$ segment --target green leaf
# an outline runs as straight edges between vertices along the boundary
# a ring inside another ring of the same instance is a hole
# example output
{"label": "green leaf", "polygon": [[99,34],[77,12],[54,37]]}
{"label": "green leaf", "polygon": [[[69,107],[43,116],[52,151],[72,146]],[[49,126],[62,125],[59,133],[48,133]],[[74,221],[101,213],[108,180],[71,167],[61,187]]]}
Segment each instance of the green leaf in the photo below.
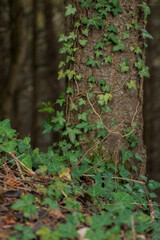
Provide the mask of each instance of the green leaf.
{"label": "green leaf", "polygon": [[92,82],[92,83],[96,81],[97,80],[93,77],[95,76],[90,76],[88,80],[88,82]]}
{"label": "green leaf", "polygon": [[118,44],[119,44],[118,40],[115,36],[114,33],[110,33],[108,36],[108,39],[112,41],[113,43],[117,45]]}
{"label": "green leaf", "polygon": [[109,55],[104,59],[105,63],[109,63],[112,64],[112,59],[111,55]]}
{"label": "green leaf", "polygon": [[78,114],[78,120],[87,121],[88,119],[87,120],[88,113],[84,112],[82,114]]}
{"label": "green leaf", "polygon": [[94,67],[96,64],[96,63],[93,57],[89,57],[89,59],[86,63],[86,66],[90,66]]}
{"label": "green leaf", "polygon": [[67,87],[66,92],[68,94],[75,92],[74,91],[74,89],[70,87]]}
{"label": "green leaf", "polygon": [[94,47],[95,50],[99,49],[103,49],[104,47],[102,42],[100,41],[98,41]]}
{"label": "green leaf", "polygon": [[145,162],[144,161],[138,153],[135,153],[135,158],[141,161],[141,162]]}
{"label": "green leaf", "polygon": [[96,58],[97,60],[100,56],[104,56],[103,55],[102,51],[98,50],[95,51]]}
{"label": "green leaf", "polygon": [[4,152],[8,153],[9,152],[13,153],[16,152],[17,142],[17,140],[15,139],[12,140],[3,142],[2,146],[1,144],[0,147],[0,152],[4,151]]}
{"label": "green leaf", "polygon": [[149,15],[151,14],[151,11],[148,5],[144,2],[143,2],[137,6],[139,6],[139,7],[143,8],[144,12],[144,18],[145,20],[148,16]]}
{"label": "green leaf", "polygon": [[87,28],[83,30],[81,30],[83,35],[87,37],[89,36],[89,29]]}
{"label": "green leaf", "polygon": [[86,104],[86,102],[83,98],[80,98],[79,100],[78,98],[79,104],[77,105],[81,106]]}
{"label": "green leaf", "polygon": [[150,78],[149,69],[149,67],[147,66],[143,66],[142,70],[140,70],[138,74],[139,74],[141,78],[146,77],[146,78]]}
{"label": "green leaf", "polygon": [[59,235],[62,240],[62,238],[65,239],[74,239],[79,236],[76,229],[75,225],[74,225],[70,222],[68,222],[65,224],[58,223],[58,229]]}
{"label": "green leaf", "polygon": [[27,167],[31,169],[32,169],[32,164],[31,155],[30,154],[26,154],[20,158],[20,161]]}
{"label": "green leaf", "polygon": [[127,193],[125,192],[114,192],[113,195],[114,200],[124,204],[124,206],[130,208],[130,209],[134,209],[135,207],[134,203],[133,205],[134,201],[134,198]]}
{"label": "green leaf", "polygon": [[108,26],[107,31],[112,32],[116,34],[118,34],[118,30],[117,29],[113,23],[111,23],[109,27]]}
{"label": "green leaf", "polygon": [[102,105],[101,106],[109,104],[107,103],[112,100],[112,94],[108,93],[107,93],[103,95],[101,94],[97,96],[98,98],[98,104]]}
{"label": "green leaf", "polygon": [[34,202],[34,196],[32,195],[21,195],[21,199],[17,200],[16,202],[12,204],[11,209],[16,210],[23,211],[24,213],[24,217],[28,218],[31,214],[33,214],[37,212],[37,210],[36,206],[32,205]]}
{"label": "green leaf", "polygon": [[160,182],[155,181],[153,180],[149,180],[148,186],[151,191],[155,191],[156,189],[160,188]]}
{"label": "green leaf", "polygon": [[124,51],[126,47],[126,45],[122,43],[120,39],[118,39],[118,44],[117,45],[113,47],[112,52],[116,52],[119,51],[124,52]]}
{"label": "green leaf", "polygon": [[42,102],[42,105],[45,106],[38,111],[41,112],[46,112],[51,115],[51,114],[55,112],[54,108],[53,108],[51,103],[49,102]]}
{"label": "green leaf", "polygon": [[148,33],[146,29],[142,29],[142,34],[144,39],[149,38],[147,39],[152,39],[153,41],[153,39],[152,35]]}
{"label": "green leaf", "polygon": [[66,9],[65,16],[66,17],[70,15],[75,15],[76,11],[77,12],[76,8],[75,8],[70,4],[66,6],[65,9]]}
{"label": "green leaf", "polygon": [[132,25],[127,23],[126,26],[126,28],[127,30],[131,29]]}
{"label": "green leaf", "polygon": [[71,80],[73,77],[74,75],[75,77],[76,73],[74,70],[71,70],[67,69],[65,73],[65,75],[67,75],[69,80]]}
{"label": "green leaf", "polygon": [[128,89],[131,90],[133,88],[135,90],[137,90],[136,83],[134,80],[131,80],[128,84],[127,82]]}
{"label": "green leaf", "polygon": [[126,61],[125,61],[120,64],[119,65],[121,68],[120,73],[124,73],[129,71],[130,69],[130,68],[126,63]]}
{"label": "green leaf", "polygon": [[103,87],[102,85],[102,91],[105,92],[110,93],[111,88],[110,84],[106,83]]}
{"label": "green leaf", "polygon": [[82,132],[78,129],[74,127],[68,127],[67,126],[66,131],[64,131],[62,135],[64,136],[68,135],[71,142],[74,144],[76,139],[76,135],[82,134]]}
{"label": "green leaf", "polygon": [[126,40],[126,39],[130,38],[130,34],[126,31],[122,32],[122,40]]}
{"label": "green leaf", "polygon": [[0,137],[8,138],[9,139],[13,139],[11,138],[15,137],[16,130],[11,129],[10,122],[10,120],[8,119],[6,119],[0,122]]}
{"label": "green leaf", "polygon": [[133,156],[132,152],[128,150],[125,149],[127,148],[123,148],[121,149],[122,155],[122,161],[123,165],[127,160],[128,162],[129,158],[132,158]]}
{"label": "green leaf", "polygon": [[83,39],[79,39],[79,42],[82,47],[86,47],[88,40]]}

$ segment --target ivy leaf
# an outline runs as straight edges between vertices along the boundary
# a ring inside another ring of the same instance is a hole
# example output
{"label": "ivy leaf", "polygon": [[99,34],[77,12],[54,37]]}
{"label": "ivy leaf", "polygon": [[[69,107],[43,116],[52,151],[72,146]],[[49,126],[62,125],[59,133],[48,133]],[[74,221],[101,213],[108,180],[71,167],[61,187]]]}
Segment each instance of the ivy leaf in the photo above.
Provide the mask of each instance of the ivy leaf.
{"label": "ivy leaf", "polygon": [[105,60],[105,64],[106,63],[112,64],[112,59],[111,55],[107,55],[109,56],[105,57],[104,62]]}
{"label": "ivy leaf", "polygon": [[59,129],[63,128],[66,121],[63,116],[64,114],[62,110],[61,112],[59,111],[56,112],[56,117],[53,117],[51,120],[51,124],[52,122],[55,126],[54,129],[58,131]]}
{"label": "ivy leaf", "polygon": [[141,78],[146,77],[146,78],[150,78],[149,69],[149,67],[147,66],[143,66],[142,70],[139,71],[139,74]]}
{"label": "ivy leaf", "polygon": [[15,136],[16,130],[11,129],[10,120],[8,119],[6,119],[0,122],[0,137],[4,137],[10,139],[11,139]]}
{"label": "ivy leaf", "polygon": [[101,85],[104,86],[106,83],[105,79],[101,79],[97,82]]}
{"label": "ivy leaf", "polygon": [[88,113],[84,112],[82,114],[78,114],[78,120],[81,120],[86,122],[87,121],[87,117]]}
{"label": "ivy leaf", "polygon": [[146,29],[142,29],[142,34],[144,39],[149,38],[147,39],[152,39],[153,41],[153,38],[151,34],[150,35]]}
{"label": "ivy leaf", "polygon": [[126,63],[126,61],[125,61],[120,64],[119,65],[121,68],[120,73],[128,72],[130,69],[130,68]]}
{"label": "ivy leaf", "polygon": [[96,81],[97,80],[93,77],[95,76],[90,76],[88,80],[88,82],[92,82],[92,83]]}
{"label": "ivy leaf", "polygon": [[79,39],[79,42],[82,47],[86,47],[88,40],[83,39]]}
{"label": "ivy leaf", "polygon": [[32,195],[21,195],[21,199],[17,200],[11,207],[11,209],[15,210],[19,210],[24,212],[24,217],[28,218],[30,215],[37,212],[37,210],[36,206],[32,205],[34,202],[34,196]]}
{"label": "ivy leaf", "polygon": [[23,164],[27,167],[31,169],[32,169],[32,164],[31,155],[30,154],[26,154],[20,159]]}
{"label": "ivy leaf", "polygon": [[76,78],[79,82],[82,78],[82,75],[80,74],[78,75],[76,75]]}
{"label": "ivy leaf", "polygon": [[122,40],[126,40],[126,39],[130,38],[130,34],[126,31],[122,32]]}
{"label": "ivy leaf", "polygon": [[87,28],[83,30],[81,30],[83,35],[87,37],[88,37],[89,33],[89,29]]}
{"label": "ivy leaf", "polygon": [[127,148],[123,148],[121,149],[122,155],[122,161],[123,165],[127,160],[128,162],[129,158],[132,158],[133,156],[132,152],[128,150],[125,149]]}
{"label": "ivy leaf", "polygon": [[131,209],[133,209],[136,207],[132,204],[134,203],[134,198],[127,193],[125,192],[114,192],[113,195],[114,200],[120,202],[124,204],[124,206],[125,206]]}
{"label": "ivy leaf", "polygon": [[106,83],[103,87],[102,85],[102,91],[109,93],[110,93],[110,88],[111,90],[110,84]]}
{"label": "ivy leaf", "polygon": [[136,55],[137,54],[142,53],[142,51],[140,47],[138,46],[135,50]]}
{"label": "ivy leaf", "polygon": [[143,2],[137,6],[139,6],[139,7],[143,8],[144,12],[144,18],[145,20],[148,16],[149,15],[151,14],[151,11],[148,5],[144,2]]}
{"label": "ivy leaf", "polygon": [[160,182],[155,181],[153,180],[149,180],[148,186],[151,191],[155,191],[156,189],[160,188]]}
{"label": "ivy leaf", "polygon": [[74,89],[70,87],[67,87],[66,92],[68,94],[75,92],[74,91]]}
{"label": "ivy leaf", "polygon": [[89,57],[89,59],[86,63],[86,66],[90,66],[94,67],[96,64],[96,63],[93,57]]}
{"label": "ivy leaf", "polygon": [[74,70],[71,70],[67,69],[65,73],[65,76],[66,74],[68,78],[70,81],[73,77],[74,75],[75,77],[76,73]]}
{"label": "ivy leaf", "polygon": [[80,98],[79,100],[78,98],[79,104],[77,105],[81,106],[86,104],[86,102],[83,98]]}
{"label": "ivy leaf", "polygon": [[17,150],[14,149],[17,147],[17,141],[15,139],[11,139],[13,140],[3,142],[2,146],[1,144],[0,147],[0,152],[4,151],[4,152],[8,153],[9,152],[13,153]]}
{"label": "ivy leaf", "polygon": [[108,93],[107,93],[103,95],[102,94],[98,95],[98,104],[100,104],[102,106],[107,105],[110,100],[111,102],[112,98],[112,94]]}
{"label": "ivy leaf", "polygon": [[108,36],[108,39],[112,41],[114,44],[118,44],[118,40],[115,36],[114,33],[110,33]]}
{"label": "ivy leaf", "polygon": [[97,60],[100,56],[104,56],[103,55],[102,51],[98,50],[95,51],[96,58]]}
{"label": "ivy leaf", "polygon": [[71,142],[74,144],[76,139],[76,135],[82,134],[82,132],[78,129],[74,127],[68,127],[67,126],[66,131],[64,131],[62,135],[64,136],[68,135]]}
{"label": "ivy leaf", "polygon": [[99,49],[103,49],[104,47],[102,42],[100,41],[98,41],[94,47],[95,50]]}
{"label": "ivy leaf", "polygon": [[98,137],[100,137],[105,138],[107,135],[107,130],[105,129],[101,129],[103,130],[98,131]]}
{"label": "ivy leaf", "polygon": [[77,36],[74,32],[70,32],[69,37],[68,35],[68,39],[73,39],[74,41],[77,37]]}
{"label": "ivy leaf", "polygon": [[117,29],[113,23],[111,23],[109,27],[108,26],[107,31],[112,32],[116,34],[118,34],[118,30]]}
{"label": "ivy leaf", "polygon": [[112,52],[116,52],[119,51],[124,52],[126,45],[122,43],[120,39],[118,39],[118,44],[117,45],[113,47]]}
{"label": "ivy leaf", "polygon": [[89,7],[91,2],[93,1],[91,0],[80,0],[81,4],[81,7],[84,8],[88,8]]}
{"label": "ivy leaf", "polygon": [[135,81],[131,80],[128,84],[127,82],[128,89],[131,90],[133,88],[135,90],[137,90],[136,83]]}
{"label": "ivy leaf", "polygon": [[65,74],[62,68],[58,73],[58,80],[63,79],[61,78],[65,78]]}
{"label": "ivy leaf", "polygon": [[141,162],[145,162],[144,161],[138,153],[135,153],[135,158],[141,161]]}
{"label": "ivy leaf", "polygon": [[60,69],[64,66],[66,65],[64,61],[61,61],[58,66],[59,70]]}
{"label": "ivy leaf", "polygon": [[54,113],[55,111],[53,108],[51,103],[49,102],[42,102],[42,105],[45,106],[38,111],[41,112],[45,112],[49,114],[50,115]]}
{"label": "ivy leaf", "polygon": [[72,8],[74,7],[70,4],[66,6],[65,9],[66,9],[65,16],[66,17],[72,14],[73,15],[75,15],[76,11],[77,12],[76,8]]}
{"label": "ivy leaf", "polygon": [[74,111],[72,110],[78,111],[78,106],[74,103],[73,102],[70,106],[70,111]]}
{"label": "ivy leaf", "polygon": [[127,30],[131,29],[132,25],[127,23],[126,26],[126,28]]}

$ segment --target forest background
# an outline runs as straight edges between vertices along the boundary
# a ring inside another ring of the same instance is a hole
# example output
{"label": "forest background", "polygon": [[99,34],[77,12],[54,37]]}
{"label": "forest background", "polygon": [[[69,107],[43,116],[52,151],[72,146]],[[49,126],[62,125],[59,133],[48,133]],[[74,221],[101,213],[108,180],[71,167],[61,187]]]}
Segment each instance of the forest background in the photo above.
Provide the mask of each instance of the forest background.
{"label": "forest background", "polygon": [[[17,5],[9,6],[9,1],[2,0],[0,4],[0,88],[0,120],[7,118],[11,119],[11,124],[13,128],[17,129],[20,138],[30,136],[32,140],[32,148],[39,147],[41,151],[46,151],[48,146],[52,145],[54,141],[57,141],[57,134],[53,133],[47,134],[42,134],[43,130],[43,122],[47,117],[47,115],[38,111],[42,108],[42,102],[48,102],[55,103],[56,99],[64,90],[64,81],[57,81],[58,63],[63,58],[59,54],[60,43],[58,43],[58,38],[59,34],[64,32],[64,7],[63,0],[23,0],[23,7]],[[155,39],[148,41],[149,46],[146,53],[147,57],[147,64],[150,69],[150,79],[145,79],[144,86],[144,140],[147,147],[147,176],[160,182],[160,149],[159,145],[160,141],[160,83],[159,79],[160,73],[160,47],[159,43],[160,37],[160,0],[150,0],[149,6],[150,6],[152,13],[149,17],[148,22],[147,29]],[[12,10],[14,14],[9,12],[9,7],[16,8]],[[13,25],[13,20],[16,23]]]}

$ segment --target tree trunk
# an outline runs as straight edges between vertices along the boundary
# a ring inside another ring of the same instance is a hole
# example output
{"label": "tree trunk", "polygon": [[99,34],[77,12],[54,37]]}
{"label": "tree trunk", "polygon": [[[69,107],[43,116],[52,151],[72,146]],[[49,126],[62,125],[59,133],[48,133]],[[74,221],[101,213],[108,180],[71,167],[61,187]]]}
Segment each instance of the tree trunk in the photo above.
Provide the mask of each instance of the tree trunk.
{"label": "tree trunk", "polygon": [[25,28],[24,23],[24,19],[23,6],[21,0],[9,0],[10,20],[10,27],[11,31],[10,36],[10,64],[9,68],[8,77],[5,84],[5,88],[3,92],[2,99],[2,114],[2,118],[9,118],[10,116],[11,107],[12,105],[13,95],[15,91],[18,80],[20,70],[23,60],[25,52],[24,30]]}
{"label": "tree trunk", "polygon": [[[143,141],[143,117],[142,113],[143,101],[143,76],[149,76],[148,70],[143,61],[144,47],[144,40],[142,37],[142,29],[144,29],[144,21],[143,8],[137,5],[143,2],[132,0],[119,0],[120,6],[117,1],[99,1],[99,4],[93,3],[67,0],[66,3],[66,21],[67,37],[72,31],[77,36],[75,41],[70,36],[70,43],[74,42],[67,53],[69,55],[74,56],[75,60],[70,61],[64,74],[67,78],[68,93],[66,96],[66,118],[74,127],[78,123],[87,123],[91,130],[88,131],[79,125],[78,127],[85,132],[81,141],[81,145],[84,152],[91,158],[94,152],[99,154],[105,158],[108,163],[114,163],[116,167],[121,162],[129,169],[133,171],[133,175],[141,176],[145,174],[146,164],[146,150]],[[74,8],[77,10],[74,16]],[[84,105],[79,103],[83,101]]]}
{"label": "tree trunk", "polygon": [[32,142],[32,146],[33,148],[36,147],[38,134],[38,129],[37,114],[37,110],[38,92],[38,88],[37,69],[37,64],[38,66],[37,59],[37,33],[38,35],[37,26],[37,16],[38,6],[38,2],[37,0],[33,0],[32,4],[33,10],[33,18],[32,25],[33,23],[32,32],[32,85],[33,89],[32,96],[32,115],[31,128]]}
{"label": "tree trunk", "polygon": [[148,158],[147,167],[147,172],[150,178],[155,180],[160,181],[160,173],[159,175],[160,169],[160,149],[159,145],[160,141],[160,133],[159,135],[160,129],[160,83],[159,79],[160,73],[160,47],[159,42],[160,34],[159,30],[160,26],[159,16],[160,12],[159,5],[159,0],[155,1],[150,1],[152,14],[149,20],[148,31],[153,35],[154,39],[153,41],[149,42],[149,47],[147,53],[148,64],[149,64],[151,75],[151,79],[146,79],[145,82],[145,139],[147,147]]}

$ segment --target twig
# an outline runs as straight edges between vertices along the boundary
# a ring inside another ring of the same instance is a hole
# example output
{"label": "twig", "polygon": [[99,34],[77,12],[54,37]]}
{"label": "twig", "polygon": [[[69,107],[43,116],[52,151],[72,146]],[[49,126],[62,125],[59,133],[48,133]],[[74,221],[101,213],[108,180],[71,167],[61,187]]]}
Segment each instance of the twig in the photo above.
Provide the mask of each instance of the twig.
{"label": "twig", "polygon": [[117,179],[122,180],[135,182],[141,184],[145,185],[145,182],[131,179],[119,177],[112,177],[112,179]]}
{"label": "twig", "polygon": [[13,153],[9,152],[6,154],[8,155],[14,159],[15,161],[16,162],[17,162],[23,166],[30,174],[35,175],[35,172],[34,172],[22,163]]}
{"label": "twig", "polygon": [[136,240],[136,235],[134,223],[134,216],[132,214],[131,218],[132,232],[132,234],[133,240]]}

